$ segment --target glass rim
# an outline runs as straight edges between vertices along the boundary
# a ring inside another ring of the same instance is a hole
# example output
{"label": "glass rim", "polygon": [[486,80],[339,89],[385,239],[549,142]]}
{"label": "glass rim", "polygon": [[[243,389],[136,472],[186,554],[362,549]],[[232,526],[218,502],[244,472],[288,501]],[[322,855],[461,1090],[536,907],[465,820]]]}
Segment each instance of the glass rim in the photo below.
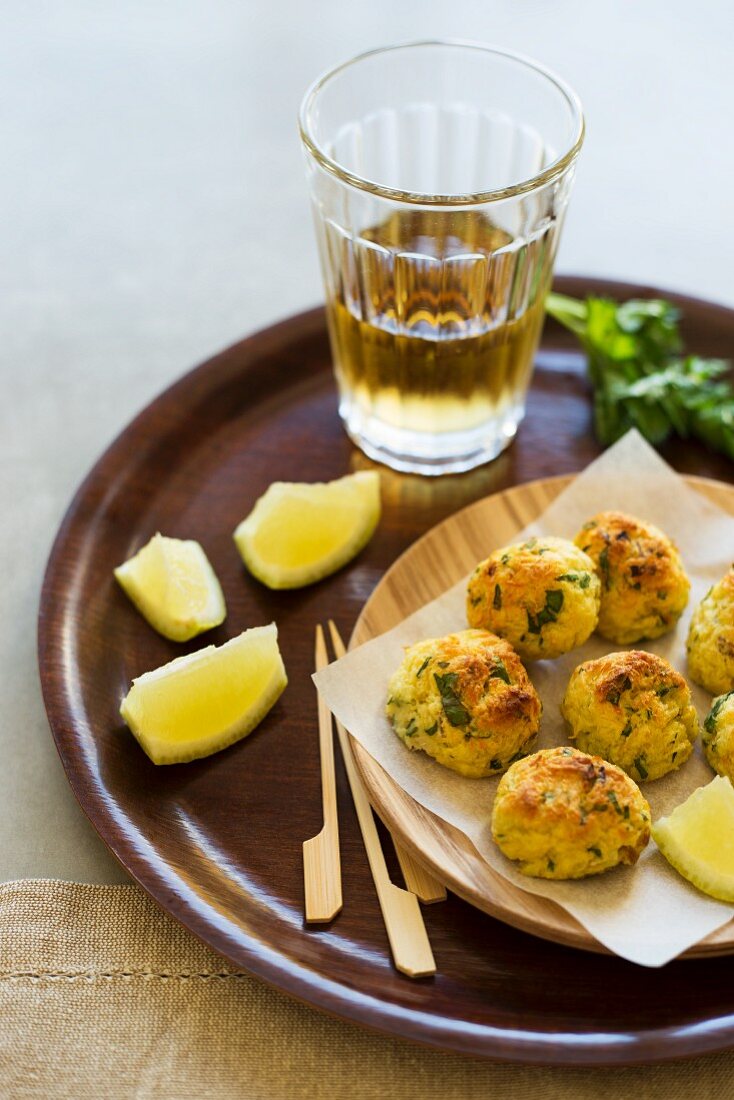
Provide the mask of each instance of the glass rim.
{"label": "glass rim", "polygon": [[[370,49],[352,57],[318,76],[306,90],[299,112],[299,129],[301,140],[312,157],[322,168],[348,185],[386,199],[425,206],[464,206],[491,202],[514,197],[535,190],[561,176],[576,158],[584,141],[585,123],[580,99],[569,85],[551,70],[525,55],[506,49],[472,41],[446,38],[417,40]],[[422,48],[429,46],[445,46],[476,50],[510,59],[534,71],[547,79],[562,95],[571,111],[574,123],[574,139],[572,145],[540,173],[505,187],[464,194],[436,194],[403,190],[383,185],[348,170],[319,146],[312,133],[312,108],[320,92],[333,79],[354,65],[376,55],[407,49]]]}

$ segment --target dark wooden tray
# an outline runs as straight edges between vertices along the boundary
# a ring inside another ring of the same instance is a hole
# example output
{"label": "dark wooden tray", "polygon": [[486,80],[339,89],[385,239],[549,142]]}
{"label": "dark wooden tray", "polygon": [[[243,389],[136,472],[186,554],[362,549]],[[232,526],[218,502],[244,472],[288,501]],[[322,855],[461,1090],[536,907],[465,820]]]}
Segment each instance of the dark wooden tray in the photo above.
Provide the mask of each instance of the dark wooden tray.
{"label": "dark wooden tray", "polygon": [[[126,869],[166,910],[230,961],[297,997],[343,1017],[434,1046],[503,1060],[558,1064],[613,1064],[681,1057],[734,1045],[734,958],[676,962],[659,972],[550,944],[508,927],[456,898],[424,910],[439,970],[435,978],[413,982],[394,971],[343,771],[338,771],[345,907],[330,927],[308,930],[303,925],[301,843],[321,827],[315,693],[311,683],[313,624],[331,615],[348,636],[363,603],[386,568],[418,535],[466,503],[516,483],[579,470],[596,454],[582,360],[568,337],[552,324],[545,332],[525,422],[512,449],[475,473],[427,480],[383,470],[384,518],[372,543],[351,566],[317,586],[294,592],[270,593],[243,572],[230,532],[271,480],[326,480],[369,464],[344,436],[337,417],[323,313],[316,309],[258,333],[190,372],[143,411],[99,460],[75,496],[52,549],[43,588],[39,621],[39,665],[50,725],[73,791],[96,829]],[[291,684],[260,729],[244,742],[204,761],[162,769],[152,766],[119,720],[118,705],[132,677],[185,651],[150,630],[114,583],[111,569],[156,531],[202,541],[223,584],[229,611],[227,622],[205,638],[218,644],[246,627],[276,619]],[[704,354],[731,355],[734,348],[734,310],[669,294],[683,309],[688,345]],[[677,469],[731,481],[732,464],[694,445],[674,444],[664,453]],[[576,295],[595,289],[621,298],[653,291],[624,284],[564,277],[557,288]]]}

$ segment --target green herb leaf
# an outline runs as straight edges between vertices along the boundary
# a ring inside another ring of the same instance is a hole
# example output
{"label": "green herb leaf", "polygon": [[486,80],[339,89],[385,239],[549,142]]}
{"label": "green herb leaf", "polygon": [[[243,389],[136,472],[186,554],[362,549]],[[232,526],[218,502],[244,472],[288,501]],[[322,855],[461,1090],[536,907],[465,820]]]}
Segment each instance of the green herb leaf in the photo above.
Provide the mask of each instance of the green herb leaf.
{"label": "green herb leaf", "polygon": [[704,722],[704,729],[712,735],[715,731],[716,721],[723,706],[734,692],[730,692],[716,698]]}
{"label": "green herb leaf", "polygon": [[546,593],[546,607],[557,614],[562,609],[564,601],[564,594],[562,590],[551,590]]}
{"label": "green herb leaf", "polygon": [[621,808],[615,792],[613,791],[607,791],[606,793],[609,801],[613,807],[616,813],[621,816],[623,812]]}
{"label": "green herb leaf", "polygon": [[511,682],[510,677],[504,664],[500,658],[494,658],[494,666],[492,671],[489,676],[489,679],[498,678],[510,686]]}
{"label": "green herb leaf", "polygon": [[494,590],[493,608],[499,611],[502,607],[502,597],[501,586],[497,583]]}
{"label": "green herb leaf", "polygon": [[634,759],[634,766],[642,780],[646,780],[648,777],[648,773],[645,762],[644,756],[640,755]]}
{"label": "green herb leaf", "polygon": [[557,581],[565,581],[577,585],[582,589],[587,589],[589,586],[591,578],[590,574],[586,572],[579,573],[568,573],[557,577]]}
{"label": "green herb leaf", "polygon": [[634,426],[653,444],[660,444],[673,434],[683,438],[694,435],[710,447],[734,459],[734,386],[722,376],[728,372],[727,362],[690,355],[682,358],[678,311],[668,301],[633,299],[620,305],[608,299],[591,296],[585,302],[552,293],[546,299],[547,312],[576,335],[587,354],[588,373],[594,389],[594,416],[597,435],[604,445],[613,442]]}
{"label": "green herb leaf", "polygon": [[528,632],[535,634],[540,634],[543,626],[549,623],[557,620],[557,616],[563,606],[564,598],[564,593],[560,590],[551,590],[546,592],[546,605],[535,615],[528,610],[527,612],[528,620]]}
{"label": "green herb leaf", "polygon": [[428,655],[423,662],[418,670],[416,674],[416,678],[419,678],[430,662],[432,656]]}
{"label": "green herb leaf", "polygon": [[466,726],[470,720],[470,713],[463,705],[457,693],[456,688],[458,673],[447,673],[443,675],[434,674],[434,678],[440,694],[442,706],[447,719],[451,725],[460,728]]}
{"label": "green herb leaf", "polygon": [[537,615],[533,615],[530,611],[527,612],[528,620],[528,631],[532,634],[540,634],[543,626],[550,622],[555,621],[555,616],[551,613],[549,613],[547,608],[543,608]]}
{"label": "green herb leaf", "polygon": [[609,589],[610,585],[610,576],[608,555],[609,551],[608,546],[604,546],[599,555],[599,567],[602,573],[605,588]]}
{"label": "green herb leaf", "polygon": [[631,679],[626,675],[620,685],[619,683],[608,692],[606,696],[606,701],[613,705],[618,705],[622,693],[631,688]]}

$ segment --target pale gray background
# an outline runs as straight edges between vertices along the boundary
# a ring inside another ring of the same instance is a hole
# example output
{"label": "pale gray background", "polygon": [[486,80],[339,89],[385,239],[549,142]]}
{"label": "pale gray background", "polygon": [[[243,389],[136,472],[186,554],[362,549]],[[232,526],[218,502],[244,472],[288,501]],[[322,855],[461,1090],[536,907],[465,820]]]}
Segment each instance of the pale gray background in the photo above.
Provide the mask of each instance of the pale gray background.
{"label": "pale gray background", "polygon": [[621,277],[666,286],[734,305],[731,216],[734,170],[733,7],[717,0],[556,0],[262,0],[116,0],[3,0],[0,9],[0,212],[4,258],[0,299],[3,398],[0,440],[0,574],[4,580],[0,637],[0,878],[45,875],[88,881],[122,881],[121,874],[78,810],[56,757],[38,689],[35,659],[35,618],[43,566],[57,525],[79,480],[110,439],[146,401],[188,367],[257,327],[318,302],[321,290],[294,121],[302,91],[318,72],[364,48],[419,37],[451,36],[482,40],[527,52],[558,71],[580,92],[589,127],[559,261],[561,270]]}

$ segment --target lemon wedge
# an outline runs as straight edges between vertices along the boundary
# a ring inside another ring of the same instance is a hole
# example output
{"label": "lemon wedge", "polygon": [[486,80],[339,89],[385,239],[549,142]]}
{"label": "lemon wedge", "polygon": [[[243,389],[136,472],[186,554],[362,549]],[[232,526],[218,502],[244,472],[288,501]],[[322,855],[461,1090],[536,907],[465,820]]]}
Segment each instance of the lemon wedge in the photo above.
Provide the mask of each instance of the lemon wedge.
{"label": "lemon wedge", "polygon": [[379,474],[373,471],[363,471],[326,483],[315,484],[274,482],[259,499],[249,516],[239,524],[233,536],[245,565],[256,578],[272,589],[295,588],[319,581],[347,563],[366,545],[375,530],[380,514],[380,495]]}
{"label": "lemon wedge", "polygon": [[207,756],[226,747],[250,733],[268,713],[287,685],[287,678],[277,641],[277,626],[272,624],[247,630],[219,647],[211,646],[179,658],[134,680],[120,708],[120,714],[150,759],[157,764],[172,764]]}
{"label": "lemon wedge", "polygon": [[727,778],[717,776],[711,783],[696,790],[667,817],[659,819],[652,827],[652,835],[663,855],[679,873],[706,894],[723,901],[734,902],[734,789]]}
{"label": "lemon wedge", "polygon": [[138,553],[114,570],[115,577],[140,612],[154,629],[164,636],[175,641],[186,641],[200,633],[222,623],[226,615],[224,597],[218,580],[199,542],[170,538],[156,534]]}

